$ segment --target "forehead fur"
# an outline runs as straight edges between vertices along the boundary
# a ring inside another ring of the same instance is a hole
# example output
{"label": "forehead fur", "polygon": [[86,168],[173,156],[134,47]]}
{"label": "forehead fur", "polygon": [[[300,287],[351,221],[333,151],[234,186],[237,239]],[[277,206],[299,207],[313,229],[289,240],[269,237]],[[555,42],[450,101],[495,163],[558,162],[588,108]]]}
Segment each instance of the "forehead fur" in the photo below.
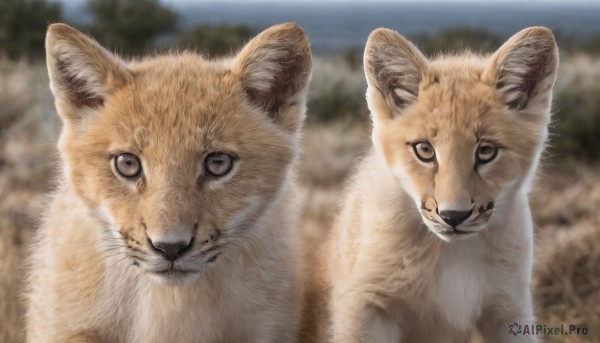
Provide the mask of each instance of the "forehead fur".
{"label": "forehead fur", "polygon": [[[128,104],[135,112],[145,116],[159,117],[158,123],[170,123],[175,126],[179,120],[197,121],[208,117],[217,117],[221,114],[229,116],[239,112],[239,107],[244,105],[241,88],[231,75],[231,71],[225,61],[208,61],[197,55],[189,54],[166,55],[136,63],[132,63],[129,67],[133,75],[132,85],[123,91],[133,98]],[[122,98],[116,101],[121,103]]]}
{"label": "forehead fur", "polygon": [[[107,133],[113,130],[116,137],[111,137],[110,141],[120,141],[131,142],[137,150],[159,147],[167,153],[173,153],[187,147],[197,150],[227,148],[219,145],[222,141],[232,145],[249,134],[258,135],[256,141],[261,142],[260,135],[284,139],[285,143],[291,143],[290,139],[274,126],[264,114],[248,104],[239,84],[233,76],[227,60],[208,61],[196,54],[181,54],[179,55],[167,55],[132,63],[128,66],[132,73],[132,83],[116,92],[107,102],[99,115],[94,116],[94,123],[105,127],[96,129]],[[236,144],[241,148],[243,144]]]}
{"label": "forehead fur", "polygon": [[[499,137],[500,133],[518,133],[523,130],[525,135],[535,134],[543,118],[530,118],[525,114],[517,114],[506,110],[502,98],[492,82],[484,78],[485,69],[489,62],[488,56],[481,56],[471,53],[466,53],[462,55],[441,56],[430,62],[427,69],[423,71],[423,75],[417,100],[399,119],[406,125],[416,124],[421,126],[421,131],[426,129],[427,138],[435,138],[440,133],[453,134],[458,138],[466,138],[470,141],[475,141],[481,138],[486,138],[500,143],[508,137]],[[528,123],[536,126],[527,128]]]}
{"label": "forehead fur", "polygon": [[397,119],[405,125],[409,125],[416,129],[413,124],[421,127],[413,132],[428,136],[423,138],[432,139],[450,132],[460,133],[464,136],[472,136],[473,141],[480,133],[482,121],[494,108],[502,109],[503,105],[489,83],[481,78],[485,68],[485,58],[470,54],[462,56],[443,56],[431,62],[423,74],[418,96],[415,103],[410,107]]}
{"label": "forehead fur", "polygon": [[454,81],[457,82],[476,82],[480,81],[483,72],[487,64],[487,58],[473,53],[468,52],[461,55],[442,55],[437,57],[436,59],[430,60],[427,69],[427,75],[434,77],[438,76],[438,81],[441,81],[441,76],[445,76],[444,80],[446,83]]}
{"label": "forehead fur", "polygon": [[182,98],[189,94],[191,99],[206,99],[215,94],[221,94],[225,92],[235,92],[233,80],[229,77],[231,73],[231,60],[227,59],[208,60],[197,54],[189,53],[163,55],[129,63],[128,68],[132,72],[137,92],[141,95],[146,92],[150,97],[157,92],[166,96],[177,96]]}

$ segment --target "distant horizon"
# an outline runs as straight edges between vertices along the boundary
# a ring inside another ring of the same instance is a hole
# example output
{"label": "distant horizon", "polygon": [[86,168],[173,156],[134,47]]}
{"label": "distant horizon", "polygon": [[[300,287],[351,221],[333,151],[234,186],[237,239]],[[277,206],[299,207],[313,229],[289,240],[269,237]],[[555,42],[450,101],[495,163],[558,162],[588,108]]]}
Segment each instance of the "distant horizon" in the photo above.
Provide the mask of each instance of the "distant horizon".
{"label": "distant horizon", "polygon": [[[178,28],[183,30],[197,24],[220,25],[244,25],[257,32],[276,23],[295,21],[303,27],[311,40],[313,50],[322,52],[343,49],[361,49],[369,33],[377,27],[388,27],[408,36],[419,34],[432,34],[449,28],[464,27],[487,31],[503,39],[528,26],[546,26],[564,36],[583,40],[600,35],[600,3],[587,0],[564,1],[556,0],[537,0],[526,2],[519,1],[519,6],[512,6],[517,0],[502,1],[494,0],[469,1],[465,0],[426,0],[422,1],[406,0],[395,1],[387,0],[377,0],[367,3],[357,0],[335,0],[325,3],[314,0],[252,0],[248,1],[226,0],[217,2],[206,0],[162,0],[163,4],[179,14]],[[87,0],[53,0],[63,3],[65,20],[77,25],[84,25],[93,19],[83,6]]]}

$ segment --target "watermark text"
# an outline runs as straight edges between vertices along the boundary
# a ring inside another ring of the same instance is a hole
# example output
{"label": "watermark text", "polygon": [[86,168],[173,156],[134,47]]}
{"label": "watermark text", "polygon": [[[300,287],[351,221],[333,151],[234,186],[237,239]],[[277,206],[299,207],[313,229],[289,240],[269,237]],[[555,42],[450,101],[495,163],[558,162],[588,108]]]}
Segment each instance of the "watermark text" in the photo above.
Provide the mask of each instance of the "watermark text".
{"label": "watermark text", "polygon": [[522,324],[515,322],[509,325],[509,332],[514,335],[543,335],[547,336],[560,335],[588,335],[589,331],[587,327],[584,327],[571,324],[561,324],[558,326],[552,326],[544,324]]}

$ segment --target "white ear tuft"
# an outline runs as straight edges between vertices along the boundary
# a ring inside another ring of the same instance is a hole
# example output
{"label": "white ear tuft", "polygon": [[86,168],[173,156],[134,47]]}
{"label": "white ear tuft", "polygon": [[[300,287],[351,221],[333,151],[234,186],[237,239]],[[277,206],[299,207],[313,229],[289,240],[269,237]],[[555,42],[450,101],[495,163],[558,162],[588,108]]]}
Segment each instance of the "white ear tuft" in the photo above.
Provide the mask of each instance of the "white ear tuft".
{"label": "white ear tuft", "polygon": [[54,24],[49,27],[46,39],[46,52],[47,64],[53,93],[57,99],[71,108],[70,113],[74,113],[83,108],[96,108],[102,106],[107,96],[118,87],[124,85],[130,75],[121,60],[103,48],[96,42],[68,25],[62,24]]}
{"label": "white ear tuft", "polygon": [[519,111],[524,109],[531,105],[533,99],[549,102],[551,92],[555,79],[559,60],[557,46],[553,34],[549,29],[542,27],[532,27],[523,30],[511,37],[491,58],[491,62],[484,74],[484,78],[492,81],[503,96],[505,102],[509,108]]}
{"label": "white ear tuft", "polygon": [[[419,92],[419,86],[423,73],[427,66],[427,60],[413,44],[398,33],[388,29],[381,28],[373,31],[370,35],[367,42],[364,55],[364,66],[369,88],[368,93],[382,96],[390,113],[394,115],[400,114],[405,108],[416,100]],[[370,96],[369,101],[377,101]]]}

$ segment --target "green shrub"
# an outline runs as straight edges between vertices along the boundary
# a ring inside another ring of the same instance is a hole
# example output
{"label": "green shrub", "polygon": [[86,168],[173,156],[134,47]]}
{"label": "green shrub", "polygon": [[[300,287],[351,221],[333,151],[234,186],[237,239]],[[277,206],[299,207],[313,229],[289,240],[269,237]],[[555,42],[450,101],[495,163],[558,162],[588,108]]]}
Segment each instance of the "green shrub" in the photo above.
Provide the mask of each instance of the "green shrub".
{"label": "green shrub", "polygon": [[161,4],[159,0],[89,0],[86,7],[93,17],[93,22],[86,30],[103,45],[116,50],[125,55],[139,54],[154,46],[155,40],[159,35],[169,33],[175,29],[178,17],[175,12]]}
{"label": "green shrub", "polygon": [[577,160],[588,162],[600,162],[600,83],[589,88],[580,86],[575,79],[575,82],[557,93],[555,97],[555,111],[551,130],[550,151],[551,155],[556,161]]}
{"label": "green shrub", "polygon": [[596,34],[596,35],[587,40],[583,45],[582,50],[589,54],[597,56],[600,55],[600,34]]}
{"label": "green shrub", "polygon": [[352,119],[365,120],[369,117],[365,97],[366,83],[362,69],[355,69],[345,61],[339,58],[314,58],[313,79],[310,88],[308,107],[308,121],[328,122],[340,119]]}
{"label": "green shrub", "polygon": [[466,27],[460,27],[443,30],[434,34],[424,34],[416,35],[413,40],[423,53],[429,56],[433,56],[439,53],[452,53],[461,52],[467,49],[475,52],[486,53],[495,51],[504,42],[501,38],[482,29],[477,29]]}
{"label": "green shrub", "polygon": [[254,32],[245,26],[221,26],[197,25],[179,34],[176,40],[175,45],[181,48],[190,49],[212,56],[219,56],[231,53],[240,48],[253,36]]}
{"label": "green shrub", "polygon": [[44,58],[44,42],[46,29],[49,23],[60,21],[62,17],[62,8],[60,3],[52,3],[41,0],[0,0],[0,54],[12,59],[18,59],[24,57],[32,59]]}

